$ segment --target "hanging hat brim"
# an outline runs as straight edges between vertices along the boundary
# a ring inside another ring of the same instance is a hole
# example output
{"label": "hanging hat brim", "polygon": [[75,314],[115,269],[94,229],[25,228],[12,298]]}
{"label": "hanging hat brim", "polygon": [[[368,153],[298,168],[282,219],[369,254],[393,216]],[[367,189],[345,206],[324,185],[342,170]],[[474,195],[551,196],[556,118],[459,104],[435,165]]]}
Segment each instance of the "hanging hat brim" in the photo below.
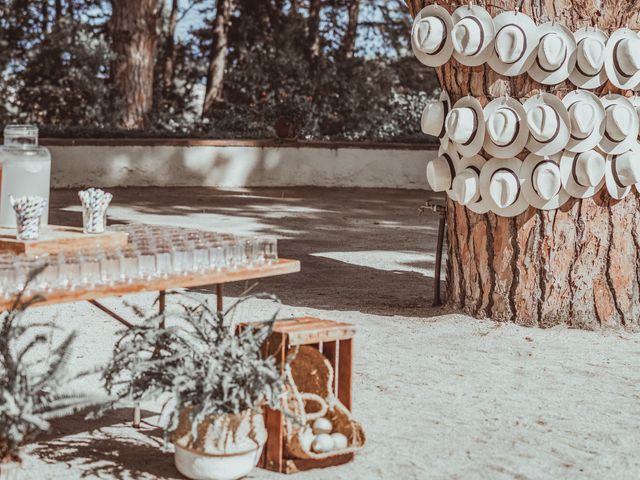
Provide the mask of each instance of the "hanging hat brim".
{"label": "hanging hat brim", "polygon": [[[500,158],[492,158],[483,165],[480,177],[480,195],[489,203],[491,210],[497,215],[504,217],[511,217],[516,216],[526,211],[529,205],[522,192],[522,187],[523,179],[521,175],[521,171],[522,161],[516,158],[510,158],[506,159]],[[511,205],[505,208],[498,207],[490,196],[489,189],[491,179],[494,173],[501,168],[509,169],[518,177],[520,184],[520,189],[519,194],[515,202]]]}
{"label": "hanging hat brim", "polygon": [[511,24],[517,25],[523,30],[526,41],[526,46],[522,56],[519,60],[511,64],[507,64],[501,61],[498,56],[495,47],[495,41],[493,50],[487,62],[494,71],[505,76],[514,76],[522,74],[529,69],[535,60],[539,39],[538,30],[534,21],[528,16],[519,12],[508,11],[500,14],[494,18],[494,26],[497,38],[498,32],[504,27]]}
{"label": "hanging hat brim", "polygon": [[480,25],[484,35],[482,43],[477,54],[473,55],[464,55],[460,54],[453,48],[453,57],[460,63],[467,66],[478,66],[487,62],[493,51],[494,40],[495,36],[495,29],[492,16],[482,7],[477,5],[466,5],[456,9],[452,15],[453,25],[457,24],[462,19],[468,17],[474,17]]}
{"label": "hanging hat brim", "polygon": [[[445,90],[441,90],[438,101],[444,103],[445,107],[444,109],[442,123],[435,126],[441,133],[435,137],[439,139],[441,146],[447,146],[449,142],[446,132],[445,124],[448,113],[451,111],[451,103],[450,98],[448,94]],[[426,106],[421,115],[421,130],[424,134],[425,129],[422,126],[432,121],[426,116]]]}
{"label": "hanging hat brim", "polygon": [[558,128],[551,140],[544,142],[537,140],[532,133],[525,147],[531,152],[541,156],[548,155],[552,155],[562,151],[569,142],[571,126],[569,114],[565,106],[559,98],[552,94],[548,93],[542,93],[529,98],[523,106],[527,114],[536,107],[542,105],[547,105],[553,109],[558,115]]}
{"label": "hanging hat brim", "polygon": [[581,185],[576,180],[573,174],[575,161],[581,152],[572,152],[566,151],[562,153],[560,160],[560,173],[563,186],[570,196],[583,199],[594,196],[603,186],[605,182],[605,176],[595,187]]}
{"label": "hanging hat brim", "polygon": [[[594,89],[599,87],[607,81],[607,73],[604,64],[599,73],[592,75],[588,75],[581,71],[578,66],[578,58],[576,53],[576,61],[575,66],[571,72],[570,71],[569,79],[573,84],[580,88],[589,89]],[[575,32],[574,36],[576,43],[576,51],[577,53],[577,45],[586,38],[594,38],[601,41],[606,46],[608,39],[608,35],[601,30],[593,27],[585,27]],[[606,49],[604,54],[606,55]]]}
{"label": "hanging hat brim", "polygon": [[482,149],[485,138],[485,121],[483,108],[477,98],[469,96],[466,96],[457,101],[453,108],[470,108],[475,111],[477,120],[476,131],[471,141],[467,144],[459,144],[452,141],[451,142],[455,147],[462,157],[467,157],[475,155]]}
{"label": "hanging hat brim", "polygon": [[618,42],[626,38],[638,38],[638,34],[630,29],[622,28],[614,32],[610,37],[606,45],[604,67],[609,81],[615,86],[621,89],[633,89],[640,85],[640,70],[629,77],[623,74],[616,65],[615,50]]}
{"label": "hanging hat brim", "polygon": [[583,139],[577,139],[571,134],[567,144],[566,149],[572,152],[584,152],[597,147],[604,135],[605,126],[604,122],[605,118],[605,112],[601,100],[593,93],[582,90],[576,90],[567,94],[562,101],[568,112],[571,106],[576,102],[581,101],[587,102],[593,106],[596,117],[595,121],[595,125],[590,135]]}
{"label": "hanging hat brim", "polygon": [[491,101],[484,109],[485,123],[495,111],[502,107],[509,107],[515,111],[519,119],[519,127],[518,132],[514,140],[509,144],[505,146],[501,146],[494,144],[488,132],[485,135],[484,148],[488,155],[499,158],[507,158],[514,157],[520,153],[526,146],[529,136],[529,131],[527,123],[526,113],[521,103],[512,97],[501,97]]}
{"label": "hanging hat brim", "polygon": [[451,38],[451,34],[453,23],[451,16],[447,10],[437,5],[431,5],[422,9],[416,16],[412,25],[414,25],[423,18],[428,17],[438,17],[443,21],[446,30],[444,42],[441,48],[434,54],[430,54],[423,52],[416,47],[412,34],[411,38],[411,46],[414,54],[419,61],[425,65],[432,67],[438,67],[450,60],[453,52],[453,44]]}
{"label": "hanging hat brim", "polygon": [[601,98],[602,105],[606,112],[607,107],[617,104],[625,107],[631,109],[633,113],[632,118],[632,122],[629,134],[623,140],[617,141],[609,139],[605,133],[599,143],[599,147],[606,153],[611,154],[619,154],[625,152],[634,148],[638,141],[638,137],[640,125],[639,118],[634,106],[628,99],[620,95],[614,94],[610,94]]}
{"label": "hanging hat brim", "polygon": [[608,193],[612,198],[617,199],[622,199],[628,195],[631,190],[631,186],[625,187],[620,186],[615,180],[613,169],[613,158],[618,154],[606,155],[605,174],[605,181]]}
{"label": "hanging hat brim", "polygon": [[563,63],[556,69],[552,71],[546,71],[540,63],[537,52],[535,60],[532,65],[528,70],[529,76],[539,83],[547,85],[554,85],[560,83],[569,78],[570,74],[574,69],[576,58],[576,41],[571,31],[565,26],[555,22],[547,22],[539,27],[538,31],[540,42],[544,36],[553,33],[558,34],[563,40],[566,47],[566,54]]}
{"label": "hanging hat brim", "polygon": [[552,156],[541,156],[531,153],[525,159],[521,168],[521,175],[524,180],[521,187],[523,195],[529,204],[537,209],[546,210],[556,209],[568,201],[570,197],[569,193],[561,186],[559,192],[555,196],[548,200],[541,197],[532,184],[532,175],[536,167],[542,162],[549,159],[559,165],[560,155],[559,153]]}
{"label": "hanging hat brim", "polygon": [[[486,161],[481,155],[473,155],[475,156],[461,158],[458,165],[457,170],[458,173],[469,167],[475,167],[479,172],[479,178]],[[482,195],[480,190],[480,199],[478,201],[467,204],[465,207],[477,214],[483,214],[491,210],[491,204],[487,201],[486,197]],[[478,188],[480,189],[480,182],[478,182]]]}

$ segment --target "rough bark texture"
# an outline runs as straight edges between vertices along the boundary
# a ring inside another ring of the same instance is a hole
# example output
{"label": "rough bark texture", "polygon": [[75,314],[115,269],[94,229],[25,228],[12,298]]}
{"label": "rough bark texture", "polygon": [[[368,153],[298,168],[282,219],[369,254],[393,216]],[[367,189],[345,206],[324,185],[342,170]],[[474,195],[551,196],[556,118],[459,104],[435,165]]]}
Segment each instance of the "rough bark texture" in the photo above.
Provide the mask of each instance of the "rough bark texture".
{"label": "rough bark texture", "polygon": [[114,67],[114,86],[121,104],[122,113],[119,122],[123,128],[142,128],[152,107],[153,95],[154,64],[158,39],[158,26],[161,8],[159,0],[112,0],[112,14],[110,27],[113,46],[116,56]]}
{"label": "rough bark texture", "polygon": [[352,58],[354,53],[357,34],[358,20],[360,8],[360,0],[351,0],[348,4],[348,19],[346,31],[342,43],[342,56],[346,59]]}
{"label": "rough bark texture", "polygon": [[228,46],[228,31],[234,4],[234,0],[217,0],[216,15],[213,30],[213,41],[210,54],[210,61],[208,70],[206,90],[203,107],[203,115],[207,115],[216,104],[222,101],[223,97],[223,88]]}
{"label": "rough bark texture", "polygon": [[[640,200],[635,190],[621,201],[614,200],[603,190],[593,198],[584,200],[572,199],[557,211],[544,212],[531,208],[516,218],[502,218],[492,214],[478,215],[447,199],[448,238],[447,289],[448,305],[472,315],[531,326],[548,327],[563,323],[576,328],[621,327],[635,329],[640,328]],[[636,0],[493,0],[477,0],[494,16],[523,2],[522,10],[539,23],[554,19],[574,30],[590,24],[609,32],[626,25],[637,30],[639,10]],[[509,78],[497,74],[486,65],[470,68],[452,60],[436,71],[442,87],[450,93],[453,102],[468,94],[478,97],[483,105],[495,97],[506,93],[522,100],[542,90],[554,93],[560,98],[575,87],[569,82],[551,87],[541,86],[525,75]],[[413,16],[427,3],[421,0],[407,0]],[[445,0],[437,2],[452,12],[458,6],[458,2]],[[612,85],[606,85],[595,94],[618,91]]]}

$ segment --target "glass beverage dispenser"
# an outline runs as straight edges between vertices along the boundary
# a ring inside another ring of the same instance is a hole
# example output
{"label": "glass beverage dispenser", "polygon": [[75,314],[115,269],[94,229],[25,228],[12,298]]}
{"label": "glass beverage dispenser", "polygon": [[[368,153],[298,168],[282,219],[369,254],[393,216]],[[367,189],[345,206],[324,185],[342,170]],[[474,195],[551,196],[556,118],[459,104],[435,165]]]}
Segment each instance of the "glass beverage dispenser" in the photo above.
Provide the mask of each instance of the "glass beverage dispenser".
{"label": "glass beverage dispenser", "polygon": [[16,221],[15,214],[9,200],[10,195],[15,197],[28,196],[37,196],[47,199],[47,204],[41,218],[41,225],[47,225],[48,221],[51,160],[50,151],[46,148],[38,145],[38,128],[33,125],[7,125],[4,130],[4,144],[0,149],[0,227],[16,227]]}

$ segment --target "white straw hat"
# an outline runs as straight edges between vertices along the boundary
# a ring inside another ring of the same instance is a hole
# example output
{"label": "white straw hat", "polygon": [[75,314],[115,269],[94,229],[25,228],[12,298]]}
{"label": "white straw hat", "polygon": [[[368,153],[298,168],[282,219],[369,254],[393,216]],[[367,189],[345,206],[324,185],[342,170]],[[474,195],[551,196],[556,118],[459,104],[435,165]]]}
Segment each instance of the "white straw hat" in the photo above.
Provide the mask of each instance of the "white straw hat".
{"label": "white straw hat", "polygon": [[552,155],[563,150],[568,143],[570,137],[571,123],[568,111],[560,99],[549,93],[538,93],[526,101],[523,106],[527,114],[527,122],[530,134],[526,147],[530,152],[540,155]]}
{"label": "white straw hat", "polygon": [[604,84],[607,80],[607,73],[604,64],[606,46],[608,39],[608,35],[601,30],[594,27],[586,27],[580,29],[574,33],[574,37],[577,44],[575,68],[570,72],[569,80],[578,87],[588,89],[594,89]]}
{"label": "white straw hat", "polygon": [[567,201],[570,197],[562,185],[560,168],[558,163],[561,157],[560,153],[550,156],[541,156],[531,153],[524,160],[521,170],[521,175],[524,179],[522,186],[522,192],[525,198],[530,205],[539,209],[546,210],[557,209]]}
{"label": "white straw hat", "polygon": [[[628,99],[633,106],[636,111],[637,114],[640,122],[640,96],[637,91],[635,96],[629,97],[628,98]],[[640,142],[640,127],[639,129],[639,133],[638,137]]]}
{"label": "white straw hat", "polygon": [[453,23],[450,15],[447,10],[437,5],[431,5],[422,9],[416,16],[413,23],[411,38],[411,45],[414,54],[420,62],[428,66],[435,67],[441,66],[449,60],[452,54],[453,48],[453,44],[451,38],[451,34]]}
{"label": "white straw hat", "polygon": [[640,82],[640,39],[637,33],[627,28],[623,28],[614,32],[608,40],[605,53],[605,69],[609,80],[612,84],[621,89],[634,89]]}
{"label": "white straw hat", "polygon": [[451,109],[451,104],[448,93],[442,89],[439,100],[431,101],[426,104],[421,117],[421,128],[424,134],[435,136],[439,138],[441,144],[446,146],[448,143],[448,137],[446,136],[445,121],[446,117]]}
{"label": "white straw hat", "polygon": [[513,157],[522,151],[526,144],[529,136],[529,130],[527,124],[527,117],[526,112],[520,102],[513,98],[504,96],[493,100],[484,107],[484,115],[486,123],[486,131],[485,135],[484,148],[489,155],[500,158],[508,158]]}
{"label": "white straw hat", "polygon": [[457,174],[453,181],[452,188],[456,201],[478,214],[486,213],[490,210],[491,206],[481,194],[480,189],[480,177],[482,169],[486,162],[484,158],[479,155],[475,155],[472,157],[467,157],[460,159],[457,168]]}
{"label": "white straw hat", "polygon": [[566,27],[554,21],[543,24],[537,28],[540,38],[535,62],[528,71],[529,75],[539,83],[547,85],[554,85],[562,82],[567,79],[574,68],[576,57],[576,41],[571,31]]}
{"label": "white straw hat", "polygon": [[611,154],[618,154],[627,151],[637,144],[637,140],[639,129],[639,119],[635,108],[629,100],[622,96],[617,94],[610,94],[600,99],[605,110],[605,128],[604,135],[599,144],[600,148],[605,152]]}
{"label": "white straw hat", "polygon": [[488,63],[493,70],[500,74],[508,76],[515,76],[521,74],[529,69],[535,60],[539,39],[537,26],[531,18],[523,13],[508,11],[500,14],[493,19],[496,33],[494,43],[494,50],[489,58]]}
{"label": "white straw hat", "polygon": [[624,198],[629,192],[632,186],[640,182],[640,150],[636,144],[633,150],[629,150],[620,154],[608,155],[606,164],[605,175],[607,189],[612,198],[619,199]]}
{"label": "white straw hat", "polygon": [[483,166],[480,177],[480,192],[482,196],[489,204],[493,212],[500,216],[509,217],[515,216],[527,210],[528,204],[521,190],[521,186],[524,180],[521,174],[522,161],[516,158],[500,159],[502,158],[492,158]]}
{"label": "white straw hat", "polygon": [[471,4],[457,8],[452,15],[453,27],[451,36],[453,45],[453,57],[459,62],[464,65],[471,66],[477,66],[486,62],[493,51],[493,44],[495,33],[493,19],[489,13],[482,7]]}
{"label": "white straw hat", "polygon": [[560,162],[560,170],[562,181],[564,188],[572,197],[579,198],[589,198],[596,194],[602,187],[605,181],[605,173],[606,163],[605,156],[597,150],[589,150],[589,151],[577,153],[567,151],[563,152]]}
{"label": "white straw hat", "polygon": [[566,149],[573,152],[582,152],[590,150],[596,147],[600,142],[604,134],[605,128],[605,111],[600,99],[592,93],[584,90],[576,90],[567,94],[562,100],[569,113],[571,128],[571,134]]}
{"label": "white straw hat", "polygon": [[460,160],[454,149],[449,146],[449,148],[441,148],[437,158],[431,160],[427,163],[426,174],[429,185],[434,192],[450,192],[453,180],[456,174],[456,165]]}
{"label": "white straw hat", "polygon": [[463,156],[472,156],[478,153],[483,146],[485,134],[485,126],[483,110],[481,104],[475,97],[467,96],[458,100],[445,120],[447,136],[452,142],[459,153]]}

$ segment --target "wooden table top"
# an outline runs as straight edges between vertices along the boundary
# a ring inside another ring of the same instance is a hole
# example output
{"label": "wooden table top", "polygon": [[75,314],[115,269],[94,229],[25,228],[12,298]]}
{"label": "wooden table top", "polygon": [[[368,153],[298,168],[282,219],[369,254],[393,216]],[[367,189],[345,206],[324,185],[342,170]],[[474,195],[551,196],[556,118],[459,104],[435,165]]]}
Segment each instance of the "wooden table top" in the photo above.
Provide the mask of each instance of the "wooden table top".
{"label": "wooden table top", "polygon": [[[96,300],[101,298],[119,296],[136,293],[152,291],[159,291],[226,283],[295,273],[300,271],[300,262],[296,260],[280,259],[273,263],[260,266],[228,271],[197,273],[190,273],[186,275],[173,275],[168,277],[149,280],[140,279],[130,283],[123,283],[112,285],[100,285],[90,289],[82,288],[71,290],[55,291],[45,295],[45,300],[33,305],[40,306],[86,300]],[[0,311],[4,311],[10,308],[13,302],[9,300],[0,300]]]}

